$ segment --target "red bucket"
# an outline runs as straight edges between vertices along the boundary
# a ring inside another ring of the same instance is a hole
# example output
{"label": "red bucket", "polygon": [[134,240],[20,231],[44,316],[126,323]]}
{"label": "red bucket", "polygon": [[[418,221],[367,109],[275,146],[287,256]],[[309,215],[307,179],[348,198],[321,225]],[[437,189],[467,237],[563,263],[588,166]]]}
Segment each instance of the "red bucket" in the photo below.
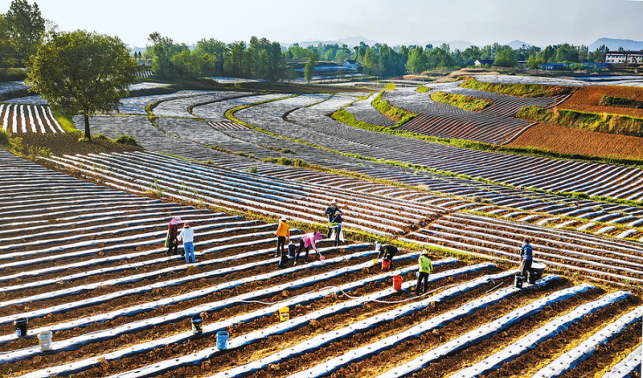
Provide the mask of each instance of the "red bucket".
{"label": "red bucket", "polygon": [[393,279],[393,289],[397,291],[400,291],[402,288],[403,278],[400,276],[394,276]]}
{"label": "red bucket", "polygon": [[391,266],[391,260],[383,259],[382,264],[382,270],[385,271],[389,270]]}

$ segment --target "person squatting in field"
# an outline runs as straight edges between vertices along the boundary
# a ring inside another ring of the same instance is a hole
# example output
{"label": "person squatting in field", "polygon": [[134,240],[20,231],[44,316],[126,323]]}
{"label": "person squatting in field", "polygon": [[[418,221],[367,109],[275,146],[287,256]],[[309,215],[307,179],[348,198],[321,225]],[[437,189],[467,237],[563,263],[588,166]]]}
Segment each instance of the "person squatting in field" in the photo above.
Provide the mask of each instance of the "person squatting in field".
{"label": "person squatting in field", "polygon": [[526,282],[528,278],[527,273],[532,266],[533,256],[533,249],[530,243],[531,240],[529,238],[525,238],[523,243],[520,248],[521,268],[523,278]]}
{"label": "person squatting in field", "polygon": [[394,246],[389,244],[385,244],[380,247],[378,255],[376,260],[382,260],[382,270],[390,270],[392,266],[392,260],[398,251],[398,248]]}
{"label": "person squatting in field", "polygon": [[[276,232],[277,240],[277,249],[275,257],[286,255],[285,254],[284,250],[286,242],[290,240],[290,231],[289,226],[286,218],[281,218],[279,222],[278,227]],[[281,253],[279,252],[281,247]]]}
{"label": "person squatting in field", "polygon": [[183,245],[185,254],[186,263],[190,263],[191,259],[193,263],[196,262],[194,251],[194,232],[188,223],[186,221],[182,230],[177,239],[183,241]]}
{"label": "person squatting in field", "polygon": [[420,286],[423,281],[423,288],[422,293],[426,293],[427,289],[429,275],[433,272],[433,268],[432,263],[430,259],[426,250],[423,250],[418,260],[419,266],[418,278],[415,291],[416,295],[420,295]]}
{"label": "person squatting in field", "polygon": [[305,250],[305,261],[307,264],[310,248],[312,247],[316,253],[319,253],[316,246],[315,242],[318,241],[323,240],[323,235],[319,232],[309,233],[304,235],[301,240],[298,248],[296,252],[294,265],[297,265],[300,254]]}

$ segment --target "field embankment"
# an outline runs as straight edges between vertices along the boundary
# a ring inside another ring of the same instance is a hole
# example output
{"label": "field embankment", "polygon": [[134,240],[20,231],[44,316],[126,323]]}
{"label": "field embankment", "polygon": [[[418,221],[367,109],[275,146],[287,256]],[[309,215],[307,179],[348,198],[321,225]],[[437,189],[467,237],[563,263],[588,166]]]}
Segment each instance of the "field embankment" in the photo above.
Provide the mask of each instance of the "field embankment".
{"label": "field embankment", "polygon": [[616,114],[600,113],[594,113],[572,110],[556,108],[552,109],[546,109],[534,106],[522,108],[516,115],[516,117],[534,122],[550,124],[583,130],[611,134],[635,136],[643,136],[643,118],[632,117]]}
{"label": "field embankment", "polygon": [[541,97],[553,97],[559,95],[564,95],[573,93],[576,89],[572,87],[554,86],[535,84],[504,84],[479,82],[474,79],[467,79],[461,85],[461,87],[466,88],[479,90],[506,95],[528,98]]}
{"label": "field embankment", "polygon": [[[573,110],[596,113],[604,113],[617,114],[643,118],[643,108],[636,108],[636,105],[643,103],[643,88],[619,86],[593,86],[579,88],[574,94],[559,106],[559,108]],[[603,101],[605,96],[616,98],[628,99],[632,101],[629,105],[621,101]]]}
{"label": "field embankment", "polygon": [[439,91],[432,94],[431,97],[432,100],[438,103],[449,105],[465,110],[479,112],[491,105],[492,105],[492,102],[487,100],[470,96],[469,96],[443,92]]}

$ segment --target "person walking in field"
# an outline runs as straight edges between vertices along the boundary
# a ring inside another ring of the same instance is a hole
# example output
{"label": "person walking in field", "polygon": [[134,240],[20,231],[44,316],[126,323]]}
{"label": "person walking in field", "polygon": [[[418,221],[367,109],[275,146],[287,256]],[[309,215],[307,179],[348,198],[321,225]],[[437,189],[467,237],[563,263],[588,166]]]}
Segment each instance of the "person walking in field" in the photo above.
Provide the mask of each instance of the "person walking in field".
{"label": "person walking in field", "polygon": [[295,261],[293,266],[297,265],[300,254],[305,250],[305,263],[307,263],[310,249],[312,247],[316,253],[319,253],[316,246],[315,242],[318,241],[323,240],[323,235],[319,232],[315,232],[313,233],[309,233],[304,235],[301,240],[295,256]]}
{"label": "person walking in field", "polygon": [[195,263],[196,261],[194,251],[194,232],[188,223],[186,221],[182,230],[177,239],[183,241],[183,245],[185,254],[186,263],[191,263],[189,262]]}
{"label": "person walking in field", "polygon": [[[279,222],[277,232],[276,230],[277,242],[277,249],[275,257],[277,257],[285,255],[284,248],[285,248],[285,244],[290,238],[290,231],[288,223],[286,218],[281,218]],[[281,247],[281,253],[279,252]]]}
{"label": "person walking in field", "polygon": [[423,289],[422,293],[426,293],[427,289],[429,275],[433,272],[433,268],[432,263],[430,259],[426,250],[423,250],[418,260],[419,266],[419,271],[418,278],[415,291],[416,295],[420,295],[420,286],[423,281]]}
{"label": "person walking in field", "polygon": [[[337,201],[333,199],[330,204],[330,205],[325,211],[325,213],[328,217],[328,221],[329,223],[333,223],[335,218],[338,214],[342,214],[342,212],[337,205]],[[327,235],[327,238],[330,238],[332,232],[332,228],[329,228]]]}
{"label": "person walking in field", "polygon": [[178,225],[181,221],[181,219],[177,217],[171,220],[168,226],[168,231],[166,239],[165,247],[168,248],[166,253],[168,256],[173,255],[178,255],[178,243],[177,239],[178,235]]}
{"label": "person walking in field", "polygon": [[530,243],[532,241],[528,237],[524,239],[524,243],[521,245],[520,250],[521,266],[520,268],[522,272],[523,279],[526,281],[528,280],[527,273],[532,266],[533,258],[533,249]]}

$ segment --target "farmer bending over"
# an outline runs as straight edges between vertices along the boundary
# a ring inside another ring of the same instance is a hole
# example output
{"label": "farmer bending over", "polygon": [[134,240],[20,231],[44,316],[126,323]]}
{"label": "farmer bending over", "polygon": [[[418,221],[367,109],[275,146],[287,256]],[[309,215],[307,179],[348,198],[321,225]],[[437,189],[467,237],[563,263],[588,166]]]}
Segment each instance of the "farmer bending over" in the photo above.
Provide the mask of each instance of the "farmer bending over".
{"label": "farmer bending over", "polygon": [[309,251],[311,247],[318,253],[317,246],[316,248],[315,242],[323,239],[322,233],[317,232],[309,233],[304,235],[301,240],[295,256],[295,261],[293,266],[297,265],[299,256],[304,249],[306,254],[305,260],[306,264],[308,261]]}

